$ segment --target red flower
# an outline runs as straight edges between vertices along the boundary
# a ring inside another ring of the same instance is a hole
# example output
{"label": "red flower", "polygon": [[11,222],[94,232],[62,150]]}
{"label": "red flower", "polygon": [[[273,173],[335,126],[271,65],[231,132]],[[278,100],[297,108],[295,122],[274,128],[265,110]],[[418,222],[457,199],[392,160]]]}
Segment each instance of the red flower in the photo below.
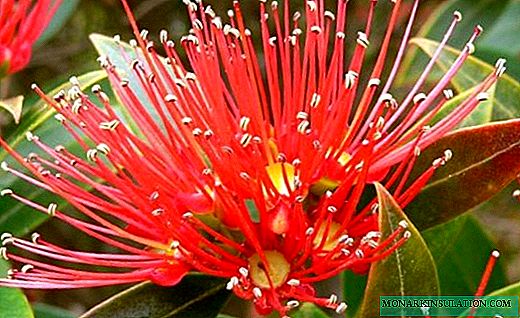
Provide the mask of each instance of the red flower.
{"label": "red flower", "polygon": [[[114,273],[77,270],[36,261],[2,249],[3,257],[26,264],[21,271],[15,270],[0,285],[30,288],[77,288],[151,280],[160,285],[175,285],[190,270],[230,279],[227,287],[240,297],[253,300],[259,313],[276,310],[283,316],[301,301],[309,301],[341,312],[347,307],[334,296],[327,298],[316,297],[312,284],[348,270],[365,273],[372,262],[385,258],[409,238],[405,222],[389,237],[382,240],[378,231],[376,198],[360,200],[368,184],[380,181],[403,207],[413,199],[439,166],[452,157],[449,150],[416,180],[408,180],[418,153],[452,129],[487,96],[485,92],[504,71],[504,61],[453,112],[429,129],[424,128],[454,93],[445,88],[471,52],[481,28],[476,28],[456,62],[427,93],[419,93],[436,60],[461,17],[456,13],[441,45],[415,85],[400,102],[389,93],[407,45],[419,1],[415,1],[396,57],[389,63],[387,54],[401,2],[395,2],[379,55],[366,85],[358,81],[371,31],[375,0],[371,3],[365,30],[353,41],[344,36],[347,1],[338,1],[336,15],[324,9],[324,1],[306,1],[304,24],[296,12],[292,18],[275,3],[260,2],[262,56],[255,50],[249,29],[245,28],[238,1],[230,12],[228,25],[209,8],[186,0],[193,28],[180,42],[190,63],[183,63],[165,30],[159,36],[167,56],[165,64],[143,30],[140,34],[126,2],[122,0],[137,35],[138,58],[130,62],[137,83],[129,83],[106,56],[99,59],[136,128],[125,125],[100,87],[95,85],[96,103],[80,90],[76,78],[72,79],[73,88],[50,99],[35,85],[33,89],[59,113],[56,117],[84,149],[84,154],[74,154],[61,146],[53,148],[29,132],[28,139],[43,151],[24,159],[1,140],[1,144],[31,173],[27,175],[4,164],[2,168],[64,199],[89,220],[75,218],[54,204],[43,206],[6,189],[1,193],[63,221],[123,252],[119,254],[79,252],[61,248],[34,235],[32,242],[4,234],[3,243],[60,261],[115,268]],[[350,63],[344,64],[344,46],[356,46]],[[138,85],[148,96],[139,97],[130,84]],[[385,68],[389,77],[380,79]],[[270,32],[269,21],[274,24],[274,33]]]}
{"label": "red flower", "polygon": [[0,25],[0,66],[2,74],[10,74],[18,72],[26,66],[30,59],[32,51],[32,46],[43,32],[61,3],[62,0],[2,0],[0,3],[0,19],[2,22]]}

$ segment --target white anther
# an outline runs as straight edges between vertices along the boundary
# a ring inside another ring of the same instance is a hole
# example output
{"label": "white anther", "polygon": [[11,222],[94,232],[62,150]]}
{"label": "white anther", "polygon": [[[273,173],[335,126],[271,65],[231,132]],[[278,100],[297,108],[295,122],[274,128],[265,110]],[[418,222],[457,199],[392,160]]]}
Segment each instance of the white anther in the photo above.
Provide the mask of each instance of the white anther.
{"label": "white anther", "polygon": [[290,287],[291,286],[295,287],[300,285],[301,284],[300,280],[296,279],[291,279],[287,281],[287,283]]}
{"label": "white anther", "polygon": [[497,250],[493,250],[491,254],[491,256],[495,258],[499,258],[500,256],[500,252]]}
{"label": "white anther", "polygon": [[110,150],[109,146],[104,143],[101,143],[96,146],[96,149],[103,154],[106,155],[110,152]]}
{"label": "white anther", "polygon": [[188,219],[192,217],[193,217],[193,213],[189,212],[187,212],[183,214],[182,217]]}
{"label": "white anther", "polygon": [[140,36],[143,40],[146,40],[148,36],[149,32],[147,29],[143,29],[142,31],[141,29]]}
{"label": "white anther", "polygon": [[357,77],[357,73],[353,71],[349,71],[349,72],[345,74],[345,88],[348,89],[352,88],[355,82]]}
{"label": "white anther", "polygon": [[325,17],[330,19],[330,20],[334,21],[336,18],[333,12],[332,12],[328,10],[327,9],[324,13],[324,15]]}
{"label": "white anther", "polygon": [[404,238],[407,239],[411,237],[411,232],[410,231],[406,231],[403,235]]}
{"label": "white anther", "polygon": [[357,43],[365,48],[367,48],[369,44],[369,41],[366,34],[363,32],[359,31],[358,34]]}
{"label": "white anther", "polygon": [[300,28],[296,28],[292,31],[292,35],[297,37],[301,35],[303,32]]}
{"label": "white anther", "polygon": [[418,93],[418,94],[414,96],[413,101],[414,104],[417,104],[423,101],[427,98],[426,94],[422,93]]}
{"label": "white anther", "polygon": [[184,77],[187,81],[196,81],[197,79],[197,77],[195,73],[191,72],[187,72]]}
{"label": "white anther", "polygon": [[250,274],[249,273],[248,269],[244,267],[240,267],[239,269],[239,273],[244,277],[246,277]]}
{"label": "white anther", "polygon": [[247,133],[245,133],[241,138],[240,143],[242,146],[243,147],[247,147],[251,141],[252,139],[252,135]]}
{"label": "white anther", "polygon": [[452,90],[450,89],[446,89],[442,91],[444,92],[443,93],[446,99],[448,100],[454,97],[454,94]]}
{"label": "white anther", "polygon": [[307,120],[303,120],[303,121],[299,123],[297,127],[297,131],[301,134],[306,134],[307,132],[308,127],[310,126],[310,122]]}
{"label": "white anther", "polygon": [[371,78],[368,83],[368,86],[379,86],[381,82],[382,81],[378,78]]}
{"label": "white anther", "polygon": [[[3,243],[4,240],[13,238],[13,235],[11,233],[5,232],[6,233],[2,233],[2,235],[0,237],[0,241],[2,241]],[[6,245],[4,244],[2,243],[2,245]]]}
{"label": "white anther", "polygon": [[261,298],[263,294],[260,288],[256,287],[255,286],[252,290],[253,294],[256,298]]}
{"label": "white anther", "polygon": [[454,11],[453,14],[455,18],[456,21],[459,22],[462,20],[462,16],[461,12],[457,11]]}
{"label": "white anther", "polygon": [[453,157],[453,154],[451,150],[450,149],[446,149],[444,152],[444,158],[447,162],[448,161]]}
{"label": "white anther", "polygon": [[4,161],[0,164],[1,169],[7,172],[10,170],[9,167],[8,163]]}
{"label": "white anther", "polygon": [[38,140],[38,137],[31,132],[29,131],[30,132],[26,132],[26,139],[29,141],[34,141]]}
{"label": "white anther", "polygon": [[297,21],[301,18],[301,13],[298,11],[296,11],[293,15],[292,19],[296,22]]}
{"label": "white anther", "polygon": [[468,52],[470,55],[474,53],[475,51],[475,47],[473,43],[467,43],[466,46],[466,50],[467,48]]}
{"label": "white anther", "polygon": [[307,120],[309,116],[308,113],[301,111],[300,113],[299,111],[296,117],[297,119],[302,120]]}
{"label": "white anther", "polygon": [[187,125],[191,124],[193,121],[194,120],[190,117],[183,117],[181,120],[182,124]]}
{"label": "white anther", "polygon": [[337,208],[334,206],[330,205],[327,207],[327,211],[331,213],[335,213],[337,212]]}
{"label": "white anther", "polygon": [[338,314],[340,314],[344,313],[348,306],[345,302],[341,302],[337,307],[335,310]]}
{"label": "white anther", "polygon": [[164,209],[160,208],[156,208],[158,209],[155,209],[150,213],[154,216],[160,216],[164,211]]}
{"label": "white anther", "polygon": [[310,29],[310,31],[316,34],[320,34],[322,31],[321,27],[316,25],[314,27],[313,25]]}
{"label": "white anther", "polygon": [[336,37],[339,39],[345,39],[346,36],[344,32],[339,31],[339,32],[336,33]]}
{"label": "white anther", "polygon": [[307,1],[307,5],[310,11],[313,12],[317,9],[317,5],[315,1],[309,1],[311,0]]}
{"label": "white anther", "polygon": [[97,157],[98,151],[97,149],[89,149],[87,152],[87,159],[92,162],[96,161]]}
{"label": "white anther", "polygon": [[405,220],[401,220],[398,224],[400,227],[404,229],[408,228],[408,222]]}
{"label": "white anther", "polygon": [[108,130],[112,131],[115,130],[120,123],[119,121],[114,119],[114,120],[107,122],[102,122],[99,124],[99,128],[103,130]]}
{"label": "white anther", "polygon": [[0,196],[8,196],[13,194],[13,191],[10,189],[4,189],[0,191]]}
{"label": "white anther", "polygon": [[314,232],[314,228],[313,227],[309,227],[305,232],[306,237],[307,236],[311,236]]}
{"label": "white anther", "polygon": [[56,203],[50,203],[48,207],[47,208],[47,213],[51,216],[55,216],[56,212],[58,207]]}
{"label": "white anther", "polygon": [[22,273],[26,273],[31,270],[34,269],[34,266],[30,264],[25,264],[27,265],[22,266],[21,271]]}
{"label": "white anther", "polygon": [[165,102],[175,102],[177,101],[177,97],[175,95],[171,94],[167,94],[164,98]]}
{"label": "white anther", "polygon": [[34,244],[38,244],[38,242],[37,242],[40,237],[40,234],[35,232],[36,233],[32,233],[31,235],[31,239]]}
{"label": "white anther", "polygon": [[203,25],[201,21],[198,19],[194,19],[192,23],[193,23],[193,27],[196,29],[201,30],[203,29]]}
{"label": "white anther", "polygon": [[170,249],[178,249],[180,246],[180,242],[176,240],[173,240],[170,244]]}
{"label": "white anther", "polygon": [[328,300],[328,304],[330,305],[334,305],[337,302],[338,298],[336,294],[331,294]]}
{"label": "white anther", "polygon": [[226,287],[227,290],[232,290],[235,286],[239,284],[239,280],[238,278],[234,276],[235,277],[231,277],[231,278],[227,284]]}
{"label": "white anther", "polygon": [[249,117],[244,116],[242,117],[241,118],[239,124],[240,128],[244,131],[246,131],[251,120]]}
{"label": "white anther", "polygon": [[311,98],[310,105],[312,108],[316,108],[320,102],[321,100],[321,95],[314,93]]}
{"label": "white anther", "polygon": [[0,256],[5,260],[9,260],[8,256],[7,255],[7,248],[5,247],[0,247]]}
{"label": "white anther", "polygon": [[480,102],[481,102],[485,101],[489,99],[489,94],[486,92],[483,92],[479,93],[476,97],[476,99]]}
{"label": "white anther", "polygon": [[338,240],[338,244],[342,244],[348,240],[350,238],[349,235],[345,234],[341,236],[340,237]]}
{"label": "white anther", "polygon": [[278,1],[272,1],[271,5],[271,9],[273,10],[277,10],[278,6]]}
{"label": "white anther", "polygon": [[362,250],[358,249],[356,249],[355,253],[356,257],[361,258],[365,257],[364,256],[364,252]]}
{"label": "white anther", "polygon": [[194,128],[192,131],[192,134],[197,137],[201,135],[202,135],[203,132],[202,129],[201,129],[197,127],[198,128]]}
{"label": "white anther", "polygon": [[295,300],[291,300],[286,303],[286,304],[288,308],[293,309],[299,307],[300,303],[299,301]]}

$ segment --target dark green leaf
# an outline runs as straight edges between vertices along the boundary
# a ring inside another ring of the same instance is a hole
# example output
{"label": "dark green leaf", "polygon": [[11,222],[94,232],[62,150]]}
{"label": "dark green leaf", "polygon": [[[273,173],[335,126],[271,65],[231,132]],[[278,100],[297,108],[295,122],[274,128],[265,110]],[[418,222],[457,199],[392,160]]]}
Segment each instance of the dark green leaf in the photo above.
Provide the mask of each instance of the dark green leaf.
{"label": "dark green leaf", "polygon": [[[57,143],[61,143],[67,146],[75,143],[57,122],[48,120],[56,113],[52,109],[46,106],[42,100],[38,100],[35,104],[27,107],[33,110],[26,116],[22,116],[21,124],[12,132],[4,136],[8,140],[10,145],[22,154],[26,155],[36,149],[33,144],[26,141],[25,134],[28,131],[33,131],[37,130],[37,134],[46,142]],[[0,232],[7,231],[16,235],[22,235],[31,231],[47,219],[47,216],[37,212],[9,198],[0,198],[2,206],[0,213]],[[0,183],[0,188],[11,188],[17,191],[22,191],[26,192],[29,199],[41,202],[49,202],[51,195],[45,191],[34,187],[28,187],[26,183],[15,177],[2,172]],[[82,88],[86,88],[101,80],[106,77],[105,71],[94,71],[78,77]],[[66,83],[51,91],[48,95],[52,96],[62,89],[67,89],[71,85]],[[0,161],[6,160],[7,156],[7,152],[0,150]]]}
{"label": "dark green leaf", "polygon": [[[22,291],[18,289],[14,288],[0,287],[0,317],[19,318],[32,318],[34,317],[27,299]],[[10,267],[8,263],[0,259],[0,277],[5,277],[6,272]]]}
{"label": "dark green leaf", "polygon": [[406,209],[408,215],[419,229],[424,229],[445,222],[487,200],[500,191],[515,179],[520,170],[520,120],[512,120],[475,127],[462,129],[449,134],[424,151],[414,169],[416,175],[430,165],[433,159],[440,156],[445,149],[451,149],[453,153],[453,159],[444,166],[438,169],[430,182]]}
{"label": "dark green leaf", "polygon": [[356,317],[356,315],[362,303],[365,290],[367,282],[367,275],[358,275],[349,271],[347,271],[342,274],[343,286],[343,299],[345,299],[348,305],[348,307],[345,313],[348,318]]}
{"label": "dark green leaf", "polygon": [[[473,295],[476,291],[481,278],[490,253],[496,247],[490,239],[475,218],[467,215],[463,215],[449,222],[429,229],[422,233],[425,240],[434,258],[437,267],[442,295]],[[495,267],[487,288],[489,290],[493,290],[505,285],[506,279],[502,263],[498,262]]]}
{"label": "dark green leaf", "polygon": [[294,318],[327,318],[330,317],[326,314],[320,309],[315,305],[310,303],[304,303],[295,311],[290,313],[290,316]]}
{"label": "dark green leaf", "polygon": [[46,304],[42,303],[37,303],[33,305],[33,309],[35,317],[36,318],[74,318],[75,316],[71,313],[63,309]]}
{"label": "dark green leaf", "polygon": [[207,318],[216,317],[222,307],[227,301],[229,293],[225,288],[226,282],[222,279],[201,275],[187,275],[178,285],[171,287],[162,287],[154,285],[150,283],[144,283],[137,285],[118,294],[98,305],[80,317],[83,318],[136,318],[140,317],[155,318],[183,318],[187,317],[194,318]]}
{"label": "dark green leaf", "polygon": [[70,16],[74,13],[76,8],[80,1],[81,0],[67,0],[62,2],[45,31],[38,39],[36,46],[39,46],[43,44],[53,37],[64,25],[67,21]]}
{"label": "dark green leaf", "polygon": [[[515,79],[505,73],[489,91],[489,100],[481,104],[460,126],[467,126],[481,124],[493,121],[515,118],[520,116],[520,85]],[[453,86],[462,96],[466,96],[487,76],[496,70],[493,66],[477,58],[470,56],[463,66],[451,82]],[[445,73],[460,53],[460,51],[451,47],[446,47],[437,61],[437,66]],[[438,46],[438,42],[432,40],[421,38],[415,38],[410,41],[416,45],[430,57]],[[460,98],[448,102],[440,113],[437,119],[450,111],[460,103]]]}
{"label": "dark green leaf", "polygon": [[367,286],[363,303],[359,313],[357,317],[379,317],[379,297],[385,295],[401,296],[412,295],[439,295],[439,282],[435,265],[433,258],[420,234],[414,226],[408,219],[389,192],[381,184],[375,183],[379,205],[379,226],[383,240],[396,230],[400,221],[404,220],[408,222],[408,230],[412,234],[405,244],[388,257],[372,265],[369,272]]}

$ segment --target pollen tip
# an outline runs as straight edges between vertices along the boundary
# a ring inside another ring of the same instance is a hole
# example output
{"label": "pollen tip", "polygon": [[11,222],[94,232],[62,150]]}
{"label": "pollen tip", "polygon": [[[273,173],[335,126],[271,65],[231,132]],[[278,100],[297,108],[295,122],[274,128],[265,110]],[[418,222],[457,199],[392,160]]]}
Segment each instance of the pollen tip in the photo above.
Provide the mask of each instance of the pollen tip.
{"label": "pollen tip", "polygon": [[36,83],[32,83],[30,87],[32,91],[33,90],[34,90],[38,89],[38,85]]}
{"label": "pollen tip", "polygon": [[458,11],[454,11],[453,14],[455,18],[456,21],[459,22],[462,20],[462,16],[461,12],[457,10]]}
{"label": "pollen tip", "polygon": [[520,197],[520,189],[517,189],[513,191],[512,195],[517,198]]}
{"label": "pollen tip", "polygon": [[491,254],[491,256],[495,258],[499,258],[500,256],[500,252],[497,250],[493,250]]}
{"label": "pollen tip", "polygon": [[405,239],[409,239],[411,236],[412,235],[410,231],[406,231],[403,235],[403,236]]}
{"label": "pollen tip", "polygon": [[9,171],[9,166],[7,162],[5,161],[4,161],[0,164],[0,168],[5,171],[7,171],[5,172]]}
{"label": "pollen tip", "polygon": [[0,247],[0,257],[4,259],[5,260],[9,260],[8,256],[7,255],[7,248],[5,247]]}
{"label": "pollen tip", "polygon": [[336,313],[340,314],[344,313],[348,306],[345,302],[341,302],[337,307],[336,310],[335,308]]}
{"label": "pollen tip", "polygon": [[4,189],[0,191],[0,195],[3,197],[4,196],[9,196],[13,194],[14,193],[13,190],[12,190],[8,188]]}
{"label": "pollen tip", "polygon": [[399,222],[399,226],[404,229],[408,228],[408,222],[406,220],[402,220]]}

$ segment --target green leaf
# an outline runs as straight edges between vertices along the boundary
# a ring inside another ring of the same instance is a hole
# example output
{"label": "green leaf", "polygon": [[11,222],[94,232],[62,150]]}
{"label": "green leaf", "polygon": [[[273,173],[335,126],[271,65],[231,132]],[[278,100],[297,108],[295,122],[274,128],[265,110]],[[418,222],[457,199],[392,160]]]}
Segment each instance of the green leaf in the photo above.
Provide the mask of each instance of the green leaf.
{"label": "green leaf", "polygon": [[37,303],[33,305],[33,309],[35,317],[36,318],[74,318],[75,316],[71,313],[63,309],[57,307],[42,303]]}
{"label": "green leaf", "polygon": [[345,299],[348,306],[347,310],[345,311],[346,317],[350,318],[355,317],[362,303],[367,283],[367,275],[358,275],[349,271],[347,271],[342,274],[343,288],[343,299]]}
{"label": "green leaf", "polygon": [[433,258],[420,234],[413,224],[409,221],[392,196],[382,185],[375,183],[379,204],[379,228],[382,233],[382,241],[396,230],[400,221],[404,220],[408,222],[408,230],[412,234],[406,243],[389,256],[371,266],[369,273],[367,286],[363,303],[358,317],[379,317],[379,297],[385,295],[390,296],[439,295],[439,282],[435,265]]}
{"label": "green leaf", "polygon": [[[425,240],[433,256],[437,267],[442,295],[473,295],[476,291],[491,251],[496,247],[487,235],[482,227],[474,217],[466,215],[462,215],[449,222],[429,229],[422,233]],[[493,290],[504,286],[506,282],[506,276],[501,262],[497,262],[487,288],[489,290]]]}
{"label": "green leaf", "polygon": [[24,99],[24,96],[20,95],[21,96],[18,96],[6,99],[0,100],[0,108],[2,108],[8,111],[13,117],[16,124],[18,124],[19,123],[22,112],[22,107]]}
{"label": "green leaf", "polygon": [[[34,104],[25,108],[33,111],[22,117],[21,124],[13,131],[3,137],[8,140],[10,145],[22,154],[27,154],[37,149],[32,143],[27,142],[24,134],[28,131],[38,130],[37,134],[44,140],[69,146],[76,143],[64,130],[56,121],[49,120],[56,112],[49,107],[45,106],[44,101],[39,100]],[[47,216],[35,211],[16,201],[8,198],[0,198],[2,207],[0,214],[0,233],[6,231],[16,235],[23,235],[28,233],[47,219]],[[27,183],[11,175],[6,174],[2,172],[0,183],[0,188],[11,188],[16,191],[21,191],[26,193],[29,199],[39,202],[49,202],[54,196],[46,191],[31,186],[27,186]],[[78,77],[83,90],[106,77],[105,71],[94,71]],[[49,92],[48,96],[52,96],[61,90],[69,88],[70,84],[66,83]],[[0,150],[0,161],[6,160],[8,156],[7,152]]]}
{"label": "green leaf", "polygon": [[[489,100],[481,104],[460,126],[466,126],[487,123],[487,122],[515,118],[520,116],[520,84],[515,79],[505,73],[489,91]],[[457,106],[463,96],[467,96],[483,79],[496,70],[493,66],[475,57],[470,56],[451,82],[453,86],[462,96],[457,99],[448,103],[440,114],[443,114]],[[437,66],[446,73],[461,51],[448,46],[443,51],[437,61]],[[432,56],[438,45],[438,42],[423,38],[415,38],[410,41],[416,45],[429,56]]]}
{"label": "green leaf", "polygon": [[[450,39],[450,44],[455,47],[462,47],[473,32],[475,25],[479,24],[485,29],[477,42],[475,56],[489,63],[493,63],[499,57],[505,54],[515,58],[510,60],[516,70],[519,63],[517,55],[520,51],[515,50],[518,46],[518,41],[509,41],[519,33],[513,29],[519,27],[517,21],[518,14],[515,15],[517,8],[520,4],[517,0],[503,0],[499,1],[493,0],[450,0],[432,8],[433,12],[428,13],[426,21],[422,21],[422,26],[416,36],[436,40],[440,40],[444,35],[453,16],[453,12],[457,10],[462,13],[463,19],[458,23],[454,33]],[[397,81],[399,85],[414,83],[418,73],[422,71],[428,60],[416,47],[409,47],[402,65],[402,71],[399,75]]]}
{"label": "green leaf", "polygon": [[[108,57],[111,63],[115,66],[117,71],[121,78],[127,78],[129,81],[129,86],[136,95],[138,100],[142,102],[145,107],[153,118],[159,118],[156,110],[151,107],[152,103],[151,102],[147,103],[150,99],[140,83],[140,81],[132,69],[130,64],[132,60],[136,58],[136,49],[133,48],[128,44],[122,41],[118,44],[112,37],[108,37],[100,34],[91,34],[89,37],[97,52],[102,56]],[[124,108],[120,108],[122,118],[126,119],[126,123],[137,132],[139,131],[133,120],[128,120],[131,118]]]}
{"label": "green leaf", "polygon": [[295,311],[290,313],[290,316],[294,318],[327,318],[330,317],[326,314],[320,309],[315,305],[311,303],[304,303]]}
{"label": "green leaf", "polygon": [[219,278],[193,274],[186,276],[178,285],[171,287],[162,287],[154,285],[150,283],[142,283],[124,291],[103,302],[82,315],[81,318],[123,318],[132,317],[165,318],[171,317],[180,318],[190,317],[191,318],[207,318],[216,317],[222,307],[226,302],[230,293],[225,289],[226,281]]}
{"label": "green leaf", "polygon": [[[29,304],[23,292],[19,289],[14,288],[0,287],[0,317],[19,318],[32,318],[34,317]],[[0,259],[0,277],[5,277],[5,273],[10,267],[8,263]]]}
{"label": "green leaf", "polygon": [[489,296],[520,296],[520,281],[516,283],[512,284],[503,288],[494,291],[489,294]]}
{"label": "green leaf", "polygon": [[438,169],[429,184],[425,186],[421,192],[406,208],[407,214],[419,229],[424,229],[447,221],[465,212],[490,198],[499,192],[515,179],[520,170],[520,120],[511,120],[474,127],[461,129],[447,135],[425,150],[421,155],[414,169],[413,175],[417,175],[428,167],[434,158],[438,157],[447,149],[451,149],[454,157],[444,166]]}
{"label": "green leaf", "polygon": [[67,0],[62,2],[46,29],[36,42],[36,46],[40,46],[49,40],[60,31],[70,17],[74,12],[80,1],[81,0]]}

